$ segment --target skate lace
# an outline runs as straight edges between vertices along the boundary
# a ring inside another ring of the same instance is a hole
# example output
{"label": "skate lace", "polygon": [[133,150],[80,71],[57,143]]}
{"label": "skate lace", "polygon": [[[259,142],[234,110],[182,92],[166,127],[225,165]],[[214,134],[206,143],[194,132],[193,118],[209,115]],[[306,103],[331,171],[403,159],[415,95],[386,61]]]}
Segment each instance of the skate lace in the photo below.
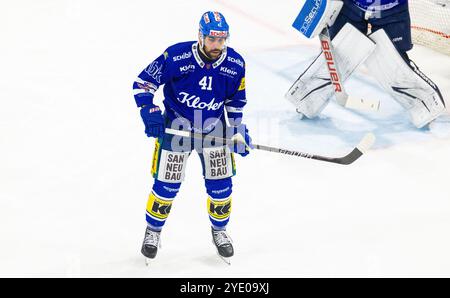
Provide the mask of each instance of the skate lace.
{"label": "skate lace", "polygon": [[157,232],[152,231],[147,229],[146,234],[144,241],[144,244],[147,245],[151,245],[157,247],[160,239],[160,234]]}
{"label": "skate lace", "polygon": [[227,231],[214,231],[214,239],[217,246],[221,246],[226,244],[230,244],[232,242],[231,237],[225,232]]}

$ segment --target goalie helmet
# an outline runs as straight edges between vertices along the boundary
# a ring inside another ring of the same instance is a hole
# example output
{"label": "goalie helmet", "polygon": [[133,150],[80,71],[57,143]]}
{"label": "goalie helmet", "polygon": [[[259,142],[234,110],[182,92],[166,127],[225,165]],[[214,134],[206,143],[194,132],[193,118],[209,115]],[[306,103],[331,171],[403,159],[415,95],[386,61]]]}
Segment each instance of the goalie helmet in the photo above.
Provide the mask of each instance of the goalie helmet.
{"label": "goalie helmet", "polygon": [[204,13],[201,18],[199,24],[199,30],[202,39],[208,36],[222,38],[228,39],[229,35],[229,27],[224,17],[220,12],[215,12],[209,11]]}

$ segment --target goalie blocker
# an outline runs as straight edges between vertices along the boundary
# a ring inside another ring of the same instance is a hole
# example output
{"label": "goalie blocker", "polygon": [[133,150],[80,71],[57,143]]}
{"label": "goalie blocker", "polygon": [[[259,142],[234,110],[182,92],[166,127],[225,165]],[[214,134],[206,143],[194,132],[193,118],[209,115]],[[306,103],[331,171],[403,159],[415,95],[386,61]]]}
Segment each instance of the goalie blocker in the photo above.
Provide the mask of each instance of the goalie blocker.
{"label": "goalie blocker", "polygon": [[332,26],[336,19],[343,5],[343,1],[333,0],[306,0],[300,12],[294,22],[292,26],[295,28],[308,38],[312,38],[318,35],[324,27]]}

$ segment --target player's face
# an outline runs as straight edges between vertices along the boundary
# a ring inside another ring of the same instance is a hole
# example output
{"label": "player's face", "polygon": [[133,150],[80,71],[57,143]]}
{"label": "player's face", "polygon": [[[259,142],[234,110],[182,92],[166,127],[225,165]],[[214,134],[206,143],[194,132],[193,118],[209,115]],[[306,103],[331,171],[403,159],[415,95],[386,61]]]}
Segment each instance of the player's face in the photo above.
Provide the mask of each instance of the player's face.
{"label": "player's face", "polygon": [[223,50],[226,42],[226,38],[220,37],[218,37],[206,36],[204,40],[204,51],[206,55],[213,59],[217,59],[219,57]]}

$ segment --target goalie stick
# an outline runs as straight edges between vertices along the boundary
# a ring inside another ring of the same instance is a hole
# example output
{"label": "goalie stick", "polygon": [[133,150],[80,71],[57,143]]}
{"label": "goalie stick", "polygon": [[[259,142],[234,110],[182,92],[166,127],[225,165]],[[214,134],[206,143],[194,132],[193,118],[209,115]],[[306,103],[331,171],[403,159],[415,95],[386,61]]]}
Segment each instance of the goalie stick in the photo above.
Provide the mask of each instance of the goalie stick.
{"label": "goalie stick", "polygon": [[[317,160],[344,165],[348,165],[354,162],[358,159],[374,144],[375,140],[375,136],[371,133],[367,133],[362,139],[359,143],[351,152],[346,155],[342,157],[330,157],[314,154],[291,150],[284,149],[262,145],[254,144],[253,145],[255,149],[272,152],[294,156],[304,158]],[[206,135],[203,134],[166,128],[164,132],[174,135],[185,137],[189,137],[197,139],[214,139],[224,144],[230,144],[242,142],[242,140],[236,139],[229,139]]]}
{"label": "goalie stick", "polygon": [[342,106],[351,109],[360,110],[364,110],[379,111],[380,101],[375,99],[370,99],[356,98],[348,95],[344,88],[343,83],[341,79],[341,74],[337,63],[335,59],[335,53],[330,37],[328,26],[326,25],[319,35],[321,46],[326,62],[327,67],[330,75],[330,78],[334,87],[334,91],[336,98],[337,103]]}

